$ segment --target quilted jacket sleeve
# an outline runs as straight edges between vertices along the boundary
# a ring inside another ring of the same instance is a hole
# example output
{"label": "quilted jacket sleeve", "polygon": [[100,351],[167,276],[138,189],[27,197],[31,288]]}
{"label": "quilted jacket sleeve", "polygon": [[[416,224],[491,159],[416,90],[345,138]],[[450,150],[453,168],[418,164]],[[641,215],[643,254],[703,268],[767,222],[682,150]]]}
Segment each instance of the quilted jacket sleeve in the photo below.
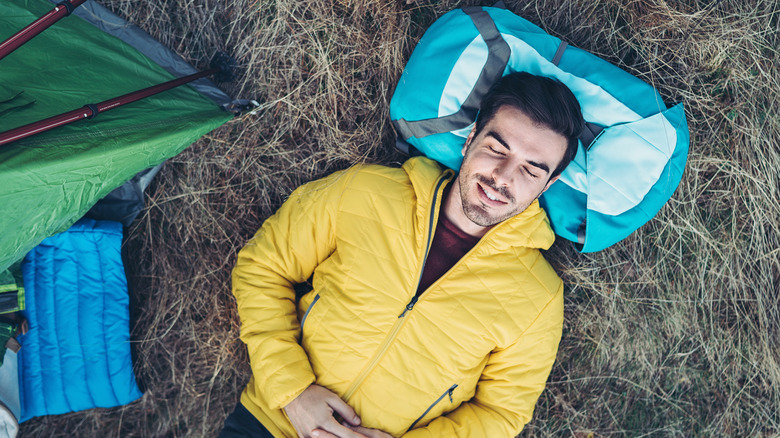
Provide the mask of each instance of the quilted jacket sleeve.
{"label": "quilted jacket sleeve", "polygon": [[328,177],[304,185],[295,190],[275,214],[266,221],[255,235],[238,254],[237,262],[232,274],[232,291],[236,298],[241,325],[240,337],[247,345],[257,393],[261,395],[272,409],[282,408],[316,380],[306,354],[298,342],[300,331],[293,285],[307,280],[319,264],[335,250],[335,215],[348,172],[338,172]]}
{"label": "quilted jacket sleeve", "polygon": [[536,402],[544,387],[555,359],[562,331],[563,315],[563,288],[562,283],[556,294],[533,323],[513,344],[492,353],[483,371],[474,397],[447,415],[434,419],[425,427],[415,429],[405,434],[403,438],[464,437],[515,437],[531,419]]}

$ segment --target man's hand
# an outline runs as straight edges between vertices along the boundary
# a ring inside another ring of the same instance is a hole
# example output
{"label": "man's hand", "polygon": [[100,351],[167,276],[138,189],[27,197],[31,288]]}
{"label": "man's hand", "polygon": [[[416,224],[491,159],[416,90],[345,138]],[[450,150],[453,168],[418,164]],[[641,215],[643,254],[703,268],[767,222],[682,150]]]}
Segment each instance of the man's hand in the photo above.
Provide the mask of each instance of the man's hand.
{"label": "man's hand", "polygon": [[[359,427],[360,419],[354,410],[334,393],[319,385],[312,385],[286,406],[284,410],[298,434],[300,438],[334,437],[341,438],[366,438],[366,436],[351,429],[347,426]],[[334,416],[335,411],[344,421],[346,425],[341,424]]]}
{"label": "man's hand", "polygon": [[369,438],[395,438],[388,433],[378,429],[374,429],[368,428],[361,426],[347,426],[351,429]]}
{"label": "man's hand", "polygon": [[[360,437],[371,438],[394,438],[393,436],[383,431],[377,429],[373,429],[360,426],[353,426],[347,424],[346,426],[350,429],[358,433]],[[318,429],[313,432],[313,438],[338,438],[337,436],[322,430]]]}

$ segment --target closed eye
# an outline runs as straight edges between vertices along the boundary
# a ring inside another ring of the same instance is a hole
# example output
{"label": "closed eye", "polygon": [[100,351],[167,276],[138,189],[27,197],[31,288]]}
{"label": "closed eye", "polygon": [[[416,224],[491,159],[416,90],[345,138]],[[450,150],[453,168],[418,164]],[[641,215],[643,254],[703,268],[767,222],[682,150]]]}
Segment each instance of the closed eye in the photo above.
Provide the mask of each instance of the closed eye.
{"label": "closed eye", "polygon": [[533,178],[538,178],[538,176],[530,171],[527,167],[525,168],[524,168],[526,173]]}
{"label": "closed eye", "polygon": [[498,155],[505,155],[505,153],[504,152],[499,150],[492,146],[488,146],[489,150],[494,153]]}

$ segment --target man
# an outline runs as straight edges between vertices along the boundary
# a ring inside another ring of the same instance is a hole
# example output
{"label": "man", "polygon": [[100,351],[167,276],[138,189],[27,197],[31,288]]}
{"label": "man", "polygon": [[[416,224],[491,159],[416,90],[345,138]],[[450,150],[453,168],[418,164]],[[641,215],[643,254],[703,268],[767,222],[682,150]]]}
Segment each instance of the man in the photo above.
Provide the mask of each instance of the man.
{"label": "man", "polygon": [[[370,165],[354,167],[298,188],[239,254],[232,283],[242,324],[241,337],[248,347],[253,376],[220,436],[329,437],[513,437],[528,421],[554,361],[563,325],[563,283],[538,251],[549,247],[555,239],[546,216],[536,200],[573,158],[583,121],[578,103],[570,91],[558,81],[522,73],[505,76],[485,97],[476,124],[462,148],[464,159],[458,176],[424,157],[411,158],[399,169]],[[293,286],[312,277],[313,290],[296,302]]]}

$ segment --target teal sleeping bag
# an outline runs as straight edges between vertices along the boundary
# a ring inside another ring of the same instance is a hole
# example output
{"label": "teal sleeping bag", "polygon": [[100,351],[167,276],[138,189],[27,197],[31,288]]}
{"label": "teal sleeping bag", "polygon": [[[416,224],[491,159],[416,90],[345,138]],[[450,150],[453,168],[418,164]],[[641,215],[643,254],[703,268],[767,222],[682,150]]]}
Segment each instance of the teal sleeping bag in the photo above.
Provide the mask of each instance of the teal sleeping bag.
{"label": "teal sleeping bag", "polygon": [[129,329],[129,300],[126,278],[120,252],[122,239],[122,223],[82,219],[66,231],[47,238],[27,255],[22,264],[28,308],[23,312],[29,323],[29,331],[18,338],[22,346],[18,357],[21,410],[20,423],[36,416],[58,414],[98,407],[112,407],[126,404],[141,397],[132,369]]}
{"label": "teal sleeping bag", "polygon": [[678,186],[686,163],[689,144],[689,131],[682,103],[668,109],[652,86],[594,55],[565,43],[524,19],[504,9],[487,7],[468,7],[449,12],[436,21],[426,32],[414,50],[399,81],[390,104],[390,116],[399,138],[398,148],[410,153],[417,151],[455,170],[461,166],[461,149],[477,115],[481,100],[492,84],[504,75],[519,71],[557,79],[569,87],[580,102],[587,128],[581,139],[577,155],[561,176],[540,199],[556,234],[574,242],[581,252],[598,251],[620,241],[656,215]]}

